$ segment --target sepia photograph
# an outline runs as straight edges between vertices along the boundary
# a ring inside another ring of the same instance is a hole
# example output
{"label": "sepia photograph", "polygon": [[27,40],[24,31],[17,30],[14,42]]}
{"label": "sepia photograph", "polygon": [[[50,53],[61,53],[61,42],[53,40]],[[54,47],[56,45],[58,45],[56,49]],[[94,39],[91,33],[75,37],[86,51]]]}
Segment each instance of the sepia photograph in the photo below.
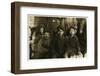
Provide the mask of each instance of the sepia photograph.
{"label": "sepia photograph", "polygon": [[27,17],[28,23],[27,21],[28,25],[28,35],[29,57],[31,59],[45,59],[62,58],[83,58],[87,57],[87,18],[85,17],[64,17],[56,16],[58,17],[54,16],[35,16],[32,14],[28,14]]}
{"label": "sepia photograph", "polygon": [[49,72],[66,71],[80,70],[93,69],[97,69],[97,53],[98,55],[97,48],[97,28],[98,30],[97,23],[97,7],[89,6],[68,5],[53,4],[41,3],[21,2],[13,2],[11,5],[11,53],[11,72],[16,74],[33,73]]}

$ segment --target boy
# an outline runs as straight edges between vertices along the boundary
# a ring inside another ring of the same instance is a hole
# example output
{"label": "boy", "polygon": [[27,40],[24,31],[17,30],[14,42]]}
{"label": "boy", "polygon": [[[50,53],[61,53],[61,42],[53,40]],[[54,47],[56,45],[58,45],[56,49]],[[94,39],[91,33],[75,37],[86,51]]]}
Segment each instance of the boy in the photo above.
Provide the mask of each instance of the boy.
{"label": "boy", "polygon": [[66,39],[66,46],[67,44],[66,50],[67,56],[68,58],[72,57],[76,57],[80,55],[80,49],[78,37],[76,36],[77,30],[75,27],[70,27],[69,34],[68,38],[67,36]]}

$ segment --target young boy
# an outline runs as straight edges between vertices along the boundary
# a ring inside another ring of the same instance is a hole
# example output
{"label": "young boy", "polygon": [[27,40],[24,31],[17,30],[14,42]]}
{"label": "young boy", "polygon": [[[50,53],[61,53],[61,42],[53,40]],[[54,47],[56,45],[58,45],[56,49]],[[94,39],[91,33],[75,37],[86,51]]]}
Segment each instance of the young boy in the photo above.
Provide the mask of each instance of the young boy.
{"label": "young boy", "polygon": [[76,36],[77,30],[75,27],[71,27],[69,31],[69,36],[65,39],[67,39],[66,42],[67,40],[66,45],[67,43],[66,52],[68,58],[73,57],[78,57],[79,54],[80,56],[80,49],[78,37]]}

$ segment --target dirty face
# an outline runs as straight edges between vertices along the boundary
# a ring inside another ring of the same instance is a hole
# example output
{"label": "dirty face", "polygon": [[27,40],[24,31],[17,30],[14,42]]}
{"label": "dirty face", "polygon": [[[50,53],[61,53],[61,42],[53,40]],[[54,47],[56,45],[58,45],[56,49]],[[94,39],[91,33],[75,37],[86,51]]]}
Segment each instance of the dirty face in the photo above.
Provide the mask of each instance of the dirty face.
{"label": "dirty face", "polygon": [[41,34],[42,33],[44,32],[44,28],[42,26],[40,29]]}
{"label": "dirty face", "polygon": [[61,28],[59,31],[60,36],[61,35],[65,34],[64,33],[64,32]]}
{"label": "dirty face", "polygon": [[58,30],[58,34],[61,35],[65,34],[64,33],[64,29],[63,31],[60,27]]}
{"label": "dirty face", "polygon": [[76,34],[76,30],[73,28],[70,29],[70,34],[72,35]]}
{"label": "dirty face", "polygon": [[50,37],[50,33],[49,32],[45,32],[45,37],[48,38]]}

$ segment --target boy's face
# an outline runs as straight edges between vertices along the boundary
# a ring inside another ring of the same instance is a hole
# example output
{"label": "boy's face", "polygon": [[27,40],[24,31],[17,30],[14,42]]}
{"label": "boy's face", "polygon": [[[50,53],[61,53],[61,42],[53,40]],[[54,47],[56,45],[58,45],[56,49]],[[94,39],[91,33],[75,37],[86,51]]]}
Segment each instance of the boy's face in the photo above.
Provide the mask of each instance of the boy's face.
{"label": "boy's face", "polygon": [[60,35],[63,35],[64,33],[64,32],[61,28],[59,31]]}
{"label": "boy's face", "polygon": [[47,32],[45,32],[45,37],[50,37],[50,34]]}
{"label": "boy's face", "polygon": [[71,28],[70,31],[71,36],[72,35],[75,35],[76,33],[75,29]]}
{"label": "boy's face", "polygon": [[40,32],[43,32],[44,30],[43,26],[41,29],[40,27]]}

